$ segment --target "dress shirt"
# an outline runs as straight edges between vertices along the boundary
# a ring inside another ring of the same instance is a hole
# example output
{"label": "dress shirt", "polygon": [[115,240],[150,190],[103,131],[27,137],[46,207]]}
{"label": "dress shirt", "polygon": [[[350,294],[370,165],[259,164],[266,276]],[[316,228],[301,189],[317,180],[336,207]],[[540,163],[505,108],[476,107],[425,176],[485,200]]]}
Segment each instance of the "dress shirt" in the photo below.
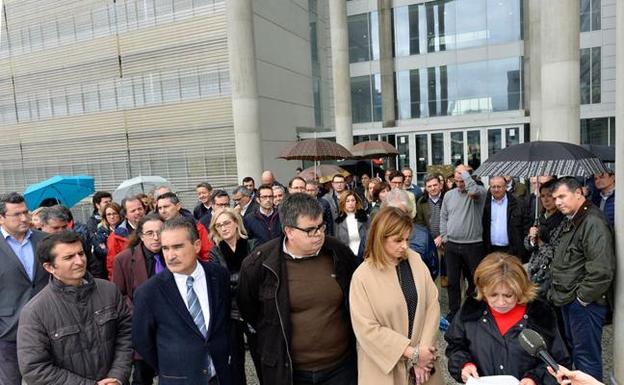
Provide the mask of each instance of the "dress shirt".
{"label": "dress shirt", "polygon": [[[210,314],[207,284],[204,270],[200,263],[196,263],[196,267],[191,275],[194,279],[193,288],[200,303],[207,330],[209,330]],[[187,295],[187,275],[173,273],[176,284],[180,294],[188,310]]]}
{"label": "dress shirt", "polygon": [[500,201],[492,197],[491,202],[491,223],[490,227],[491,233],[490,240],[492,245],[497,246],[508,246],[509,242],[507,230],[507,214],[508,200],[506,194]]}
{"label": "dress shirt", "polygon": [[30,240],[32,234],[32,230],[28,230],[21,243],[18,241],[1,226],[0,230],[5,240],[16,255],[20,261],[31,281],[34,279],[34,269],[35,263],[33,246]]}

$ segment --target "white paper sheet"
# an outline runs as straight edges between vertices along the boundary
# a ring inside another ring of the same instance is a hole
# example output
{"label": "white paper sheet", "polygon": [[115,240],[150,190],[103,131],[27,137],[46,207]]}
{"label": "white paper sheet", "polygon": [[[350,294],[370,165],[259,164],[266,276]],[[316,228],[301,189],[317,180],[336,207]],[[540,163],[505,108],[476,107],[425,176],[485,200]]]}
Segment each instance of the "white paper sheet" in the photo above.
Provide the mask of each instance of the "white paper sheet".
{"label": "white paper sheet", "polygon": [[470,377],[465,385],[517,385],[521,382],[513,376],[507,375],[500,375],[498,376],[484,376],[477,379]]}

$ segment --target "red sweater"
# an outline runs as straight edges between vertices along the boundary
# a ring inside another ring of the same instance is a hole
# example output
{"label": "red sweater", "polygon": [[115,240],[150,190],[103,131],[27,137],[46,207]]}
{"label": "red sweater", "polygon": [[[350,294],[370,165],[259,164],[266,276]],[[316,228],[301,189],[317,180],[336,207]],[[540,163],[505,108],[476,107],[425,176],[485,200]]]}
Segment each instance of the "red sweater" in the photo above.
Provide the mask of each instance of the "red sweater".
{"label": "red sweater", "polygon": [[526,311],[526,305],[517,304],[513,309],[506,313],[500,313],[491,307],[488,307],[492,315],[501,334],[504,336],[507,332],[510,329],[522,319]]}

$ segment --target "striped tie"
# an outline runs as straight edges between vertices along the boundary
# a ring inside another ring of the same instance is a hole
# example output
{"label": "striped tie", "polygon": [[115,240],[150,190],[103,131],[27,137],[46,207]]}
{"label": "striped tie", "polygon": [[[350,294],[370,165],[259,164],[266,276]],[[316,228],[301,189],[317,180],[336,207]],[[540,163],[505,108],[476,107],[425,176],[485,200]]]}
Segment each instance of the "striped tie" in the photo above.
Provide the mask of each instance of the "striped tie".
{"label": "striped tie", "polygon": [[187,304],[189,312],[194,322],[203,336],[206,337],[207,333],[207,330],[201,307],[197,296],[193,288],[194,280],[193,276],[189,276],[186,283],[187,287]]}

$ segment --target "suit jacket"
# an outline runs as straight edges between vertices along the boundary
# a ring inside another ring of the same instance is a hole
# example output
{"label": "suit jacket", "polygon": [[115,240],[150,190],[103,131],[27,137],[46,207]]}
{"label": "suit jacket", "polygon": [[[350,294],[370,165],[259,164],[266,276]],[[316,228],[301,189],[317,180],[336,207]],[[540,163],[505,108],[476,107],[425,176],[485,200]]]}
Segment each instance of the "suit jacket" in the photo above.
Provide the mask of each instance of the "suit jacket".
{"label": "suit jacket", "polygon": [[208,355],[212,357],[220,385],[231,385],[229,361],[230,350],[228,341],[230,308],[229,272],[218,264],[199,262],[205,271],[209,302],[210,318],[207,338],[203,337],[193,321],[176,285],[173,274],[167,270],[151,278],[136,290],[134,297],[134,309],[132,335],[135,348],[145,361],[159,373],[159,385],[195,385],[208,383]]}
{"label": "suit jacket", "polygon": [[31,281],[18,257],[14,252],[1,234],[0,235],[0,341],[15,342],[16,338],[17,328],[20,312],[24,305],[42,289],[47,285],[49,279],[49,275],[43,268],[37,259],[36,252],[37,243],[46,236],[45,234],[36,230],[32,230],[32,234],[30,240],[32,244],[34,259],[34,279]]}
{"label": "suit jacket", "polygon": [[146,268],[145,257],[143,251],[142,245],[138,243],[135,247],[126,249],[116,256],[113,262],[112,282],[117,285],[129,310],[133,311],[133,299],[134,293],[138,287],[148,280],[148,272]]}
{"label": "suit jacket", "polygon": [[[509,244],[509,253],[520,258],[523,262],[527,262],[527,253],[524,247],[524,237],[526,234],[525,223],[524,208],[521,202],[509,192],[507,192],[507,232]],[[483,213],[483,242],[487,253],[491,252],[492,248],[491,241],[491,209],[492,195],[488,192]]]}

